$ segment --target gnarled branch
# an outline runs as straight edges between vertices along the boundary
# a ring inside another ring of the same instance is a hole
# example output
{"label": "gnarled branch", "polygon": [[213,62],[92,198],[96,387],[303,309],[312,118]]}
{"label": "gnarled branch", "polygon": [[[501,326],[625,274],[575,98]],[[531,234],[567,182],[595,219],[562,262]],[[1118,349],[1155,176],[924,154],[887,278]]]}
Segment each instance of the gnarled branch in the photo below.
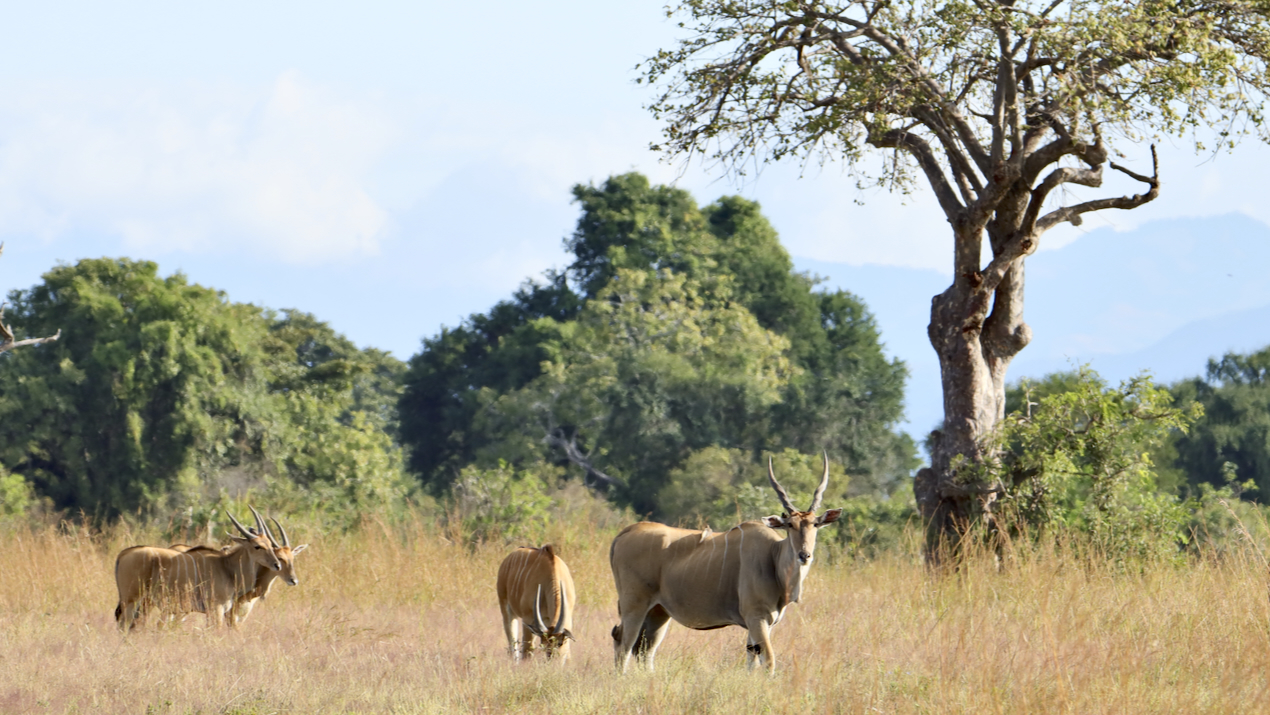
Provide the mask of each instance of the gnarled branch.
{"label": "gnarled branch", "polygon": [[[0,354],[19,347],[38,345],[56,341],[60,338],[61,330],[59,329],[55,335],[46,337],[15,340],[11,327],[3,322],[4,310],[8,304],[0,304]],[[0,254],[3,254],[4,243],[0,241]]]}
{"label": "gnarled branch", "polygon": [[1147,184],[1149,188],[1147,192],[1140,194],[1095,200],[1057,209],[1036,221],[1036,232],[1041,233],[1062,222],[1069,222],[1079,226],[1081,214],[1109,208],[1124,209],[1134,209],[1155,199],[1159,194],[1158,158],[1155,146],[1151,145],[1153,176],[1144,176],[1112,162],[1109,167],[1125,174],[1138,181]]}

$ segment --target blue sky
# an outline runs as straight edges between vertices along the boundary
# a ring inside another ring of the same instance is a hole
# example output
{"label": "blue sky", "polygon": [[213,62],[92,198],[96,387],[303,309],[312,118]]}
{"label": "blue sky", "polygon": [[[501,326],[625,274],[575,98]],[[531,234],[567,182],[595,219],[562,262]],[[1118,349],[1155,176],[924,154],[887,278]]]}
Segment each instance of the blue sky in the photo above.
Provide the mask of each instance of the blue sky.
{"label": "blue sky", "polygon": [[[147,258],[242,301],[311,311],[360,343],[409,357],[423,338],[506,295],[525,278],[565,262],[560,242],[577,220],[569,187],[633,169],[693,191],[702,203],[734,192],[760,201],[800,265],[832,266],[866,283],[890,268],[920,291],[950,267],[948,227],[925,192],[906,197],[858,190],[840,166],[777,165],[740,182],[704,167],[666,164],[647,150],[659,127],[643,108],[651,92],[633,83],[635,64],[677,36],[659,2],[589,2],[484,2],[478,15],[455,3],[223,2],[211,5],[147,2],[6,3],[6,21],[0,28],[0,241],[0,287],[27,287],[56,262],[103,255]],[[1162,143],[1163,197],[1138,211],[1105,213],[1046,235],[1043,252],[1109,232],[1126,233],[1184,218],[1244,215],[1255,228],[1270,221],[1264,188],[1270,152],[1253,142],[1232,155],[1195,157],[1182,141]],[[1081,305],[1090,327],[1055,327],[1085,338],[1072,357],[1137,351],[1177,329],[1176,313],[1132,304],[1132,296],[1117,305]],[[928,292],[916,299],[917,313],[878,309],[888,346],[917,366],[932,357],[923,343]],[[1105,288],[1077,263],[1068,279],[1079,294]],[[1121,163],[1146,171],[1147,147],[1126,145]],[[1176,282],[1180,302],[1212,300],[1201,286]],[[1265,242],[1265,233],[1235,231],[1232,242]],[[1138,186],[1111,180],[1107,190],[1137,191]],[[1091,249],[1083,260],[1104,261]]]}

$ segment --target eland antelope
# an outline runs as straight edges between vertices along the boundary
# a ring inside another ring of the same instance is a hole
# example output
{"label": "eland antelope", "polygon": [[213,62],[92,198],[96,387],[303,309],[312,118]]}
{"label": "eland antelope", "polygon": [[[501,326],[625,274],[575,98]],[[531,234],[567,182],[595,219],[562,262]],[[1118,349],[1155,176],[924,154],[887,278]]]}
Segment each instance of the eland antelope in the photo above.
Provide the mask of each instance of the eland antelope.
{"label": "eland antelope", "polygon": [[[289,585],[298,585],[299,579],[295,572],[294,558],[307,548],[307,543],[292,547],[286,530],[274,517],[270,517],[282,538],[280,545],[259,513],[249,505],[256,520],[256,527],[248,530],[254,535],[264,534],[273,546],[275,554],[281,564],[281,569],[276,571],[263,566],[258,567],[253,588],[237,598],[231,611],[232,625],[239,625],[246,619],[257,601],[265,599],[270,591],[276,579],[280,578]],[[186,552],[197,550],[217,551],[214,547],[203,545],[172,544],[168,548],[175,551]],[[226,551],[231,548],[227,546],[219,550]]]}
{"label": "eland antelope", "polygon": [[190,548],[184,552],[160,547],[138,546],[125,549],[117,556],[115,570],[119,599],[115,614],[120,629],[131,630],[138,618],[145,615],[152,606],[172,615],[179,615],[193,611],[205,612],[214,625],[221,625],[232,610],[238,597],[250,591],[256,583],[257,569],[263,567],[277,572],[283,567],[266,535],[249,531],[230,514],[230,519],[243,536],[230,536],[235,543],[223,551],[203,546]]}
{"label": "eland antelope", "polygon": [[280,544],[257,513],[260,528],[274,546],[274,552],[282,567],[277,571],[262,567],[258,568],[255,584],[251,590],[237,598],[231,612],[232,621],[235,626],[245,620],[257,602],[266,598],[277,578],[292,586],[298,585],[299,581],[295,571],[294,557],[307,548],[307,543],[292,547],[286,529],[273,517],[269,517],[277,528],[282,539]]}
{"label": "eland antelope", "polygon": [[[533,636],[539,638],[548,658],[558,654],[566,662],[570,655],[572,617],[576,603],[576,592],[569,568],[549,544],[540,548],[522,547],[509,554],[500,565],[497,578],[497,592],[509,650],[517,661],[533,652]],[[554,619],[554,626],[547,627],[543,614],[544,603],[548,619]]]}
{"label": "eland antelope", "polygon": [[631,654],[637,654],[652,670],[655,653],[672,619],[691,629],[708,630],[733,625],[747,628],[747,665],[751,670],[757,661],[774,674],[775,660],[770,641],[770,628],[780,621],[788,605],[799,601],[813,559],[818,528],[838,520],[842,509],[832,509],[816,517],[829,479],[829,464],[826,454],[824,474],[807,511],[798,511],[776,478],[769,458],[768,478],[786,513],[743,523],[721,534],[690,530],[649,522],[640,522],[622,530],[611,544],[610,562],[618,595],[619,624],[612,631],[617,669],[625,673]]}

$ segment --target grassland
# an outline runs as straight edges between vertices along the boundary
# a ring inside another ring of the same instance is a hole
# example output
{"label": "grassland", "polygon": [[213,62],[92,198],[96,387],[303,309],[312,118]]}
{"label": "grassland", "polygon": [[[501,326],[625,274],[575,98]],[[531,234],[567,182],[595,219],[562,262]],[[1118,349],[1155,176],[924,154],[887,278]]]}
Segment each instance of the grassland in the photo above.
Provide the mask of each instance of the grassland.
{"label": "grassland", "polygon": [[0,713],[268,713],[281,712],[610,713],[801,712],[886,713],[1270,713],[1270,612],[1265,565],[1256,551],[1127,571],[1045,550],[1016,559],[1000,571],[986,559],[969,563],[954,575],[932,576],[910,552],[867,563],[836,560],[823,548],[804,598],[775,630],[779,674],[773,679],[744,670],[741,629],[693,632],[674,625],[658,658],[658,671],[614,676],[609,631],[617,618],[606,556],[611,531],[581,529],[552,535],[572,569],[580,592],[573,661],[512,663],[507,657],[494,592],[494,576],[507,545],[465,546],[422,524],[393,527],[371,522],[355,532],[331,534],[292,525],[293,540],[312,544],[298,560],[299,587],[279,586],[239,630],[209,629],[198,614],[177,625],[123,636],[114,625],[113,556],[121,546],[160,539],[155,533],[90,533],[53,527],[0,529]]}

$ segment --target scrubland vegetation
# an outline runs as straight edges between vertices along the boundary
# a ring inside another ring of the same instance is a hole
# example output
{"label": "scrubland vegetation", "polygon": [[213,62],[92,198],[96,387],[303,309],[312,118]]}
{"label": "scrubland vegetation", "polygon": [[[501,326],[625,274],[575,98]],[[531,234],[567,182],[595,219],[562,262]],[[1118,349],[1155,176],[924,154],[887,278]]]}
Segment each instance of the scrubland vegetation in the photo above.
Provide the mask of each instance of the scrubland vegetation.
{"label": "scrubland vegetation", "polygon": [[[424,341],[409,362],[355,345],[312,315],[246,305],[145,262],[95,258],[51,269],[41,285],[9,294],[17,337],[64,331],[58,342],[8,352],[0,369],[0,712],[972,712],[1257,712],[1270,704],[1266,509],[1270,350],[1212,360],[1206,377],[1162,387],[1144,375],[1116,386],[1083,369],[1010,386],[1005,417],[984,440],[984,458],[955,465],[982,504],[956,550],[931,569],[922,554],[931,545],[914,498],[918,445],[899,429],[906,366],[885,356],[878,327],[862,301],[847,292],[817,291],[814,277],[798,274],[756,204],[732,197],[700,208],[687,193],[629,174],[574,191],[582,209],[569,268]],[[843,519],[822,534],[809,590],[775,630],[777,678],[745,672],[742,630],[690,632],[675,626],[658,656],[658,672],[614,676],[609,631],[618,618],[606,549],[618,529],[641,518],[718,529],[782,510],[766,479],[767,459],[800,507],[820,481],[823,453],[830,461],[825,508],[843,508]],[[124,636],[114,626],[113,556],[129,544],[220,543],[229,510],[245,518],[249,502],[284,521],[294,543],[311,544],[297,560],[300,586],[279,585],[240,630],[209,629],[201,614]],[[494,592],[497,564],[513,546],[557,544],[580,589],[573,663],[514,663],[507,656]]]}
{"label": "scrubland vegetation", "polygon": [[0,707],[1,712],[262,713],[285,712],[590,713],[789,712],[1248,713],[1270,708],[1270,609],[1262,524],[1249,524],[1252,538],[1186,559],[1116,562],[1044,540],[1033,548],[1005,549],[1000,565],[988,554],[968,555],[956,571],[934,572],[922,564],[917,533],[875,560],[853,558],[832,538],[821,544],[808,591],[774,631],[779,671],[774,679],[744,670],[742,629],[695,632],[673,625],[654,671],[614,675],[609,630],[617,619],[606,548],[617,527],[555,520],[531,537],[559,544],[579,587],[575,656],[569,664],[533,660],[517,665],[507,656],[494,591],[496,567],[515,540],[492,539],[477,545],[419,512],[393,519],[368,517],[347,531],[291,519],[292,538],[312,545],[298,560],[299,586],[279,586],[239,630],[211,630],[199,613],[176,625],[120,634],[114,624],[113,556],[122,546],[166,538],[158,529],[135,531],[123,525],[97,532],[56,524],[5,524],[0,534]]}

